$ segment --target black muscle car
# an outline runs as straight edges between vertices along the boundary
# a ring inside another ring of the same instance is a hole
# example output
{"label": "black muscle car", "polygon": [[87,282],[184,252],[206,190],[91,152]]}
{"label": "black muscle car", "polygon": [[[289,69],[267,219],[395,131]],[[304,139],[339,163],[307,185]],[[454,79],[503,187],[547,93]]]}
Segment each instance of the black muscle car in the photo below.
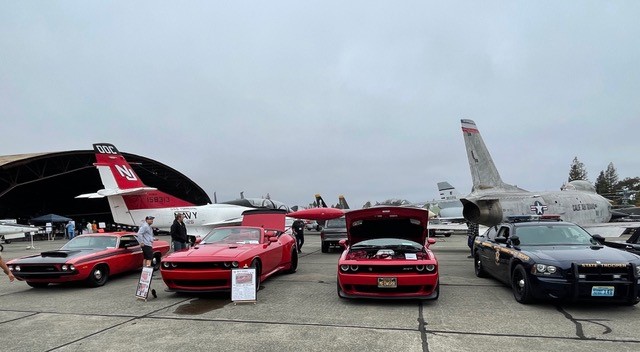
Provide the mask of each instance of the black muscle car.
{"label": "black muscle car", "polygon": [[512,287],[514,298],[521,303],[529,303],[537,299],[558,299],[604,301],[616,302],[628,305],[636,305],[639,301],[640,256],[605,246],[579,226],[568,222],[536,220],[506,222],[489,228],[485,233],[475,239],[474,246],[474,265],[476,277],[485,277],[490,275]]}

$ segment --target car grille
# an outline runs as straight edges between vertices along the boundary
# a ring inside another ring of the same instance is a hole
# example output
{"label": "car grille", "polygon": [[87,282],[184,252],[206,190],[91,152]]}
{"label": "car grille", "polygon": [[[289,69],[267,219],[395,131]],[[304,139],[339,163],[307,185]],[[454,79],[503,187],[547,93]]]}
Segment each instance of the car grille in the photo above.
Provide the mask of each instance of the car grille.
{"label": "car grille", "polygon": [[45,273],[49,272],[54,273],[59,271],[57,267],[53,265],[20,265],[21,272],[28,273],[34,273],[36,272],[41,273]]}
{"label": "car grille", "polygon": [[360,266],[357,272],[370,273],[432,273],[425,270],[420,272],[417,270],[415,265],[372,265],[370,266]]}
{"label": "car grille", "polygon": [[599,264],[594,265],[588,264],[574,264],[573,277],[573,279],[578,278],[578,281],[585,282],[622,281],[623,282],[633,281],[634,277],[633,272],[633,267],[629,264],[622,266],[609,267],[605,265]]}
{"label": "car grille", "polygon": [[198,270],[198,269],[202,270],[215,269],[226,269],[230,271],[231,267],[225,267],[223,262],[171,262],[175,267],[172,266],[168,267],[164,267],[164,269],[194,269]]}
{"label": "car grille", "polygon": [[431,285],[423,286],[399,286],[395,288],[380,288],[376,286],[366,285],[349,285],[352,289],[358,292],[367,293],[385,293],[389,294],[398,293],[419,293],[424,291],[429,292],[434,289]]}

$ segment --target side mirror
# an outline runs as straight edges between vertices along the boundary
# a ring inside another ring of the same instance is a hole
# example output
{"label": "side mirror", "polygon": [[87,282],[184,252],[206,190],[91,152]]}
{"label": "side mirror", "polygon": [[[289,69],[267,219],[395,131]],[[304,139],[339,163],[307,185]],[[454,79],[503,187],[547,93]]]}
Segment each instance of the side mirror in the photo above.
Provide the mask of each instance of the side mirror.
{"label": "side mirror", "polygon": [[427,247],[429,247],[431,245],[435,244],[437,241],[433,238],[428,238],[427,241],[427,245],[428,243]]}
{"label": "side mirror", "polygon": [[346,250],[348,245],[348,241],[344,239],[343,239],[339,241],[339,245],[344,249]]}
{"label": "side mirror", "polygon": [[598,234],[594,234],[596,235],[592,235],[592,236],[596,241],[602,245],[605,243],[605,238]]}
{"label": "side mirror", "polygon": [[511,245],[515,246],[519,246],[520,244],[520,242],[519,237],[514,235],[515,236],[511,236],[509,240],[511,244]]}
{"label": "side mirror", "polygon": [[503,244],[506,244],[507,242],[507,238],[503,237],[496,237],[495,240],[495,242]]}
{"label": "side mirror", "polygon": [[268,241],[271,242],[276,242],[278,241],[278,237],[276,236],[270,236],[269,238],[268,236]]}
{"label": "side mirror", "polygon": [[198,244],[202,242],[202,237],[198,237],[200,236],[196,237],[195,242],[195,244]]}

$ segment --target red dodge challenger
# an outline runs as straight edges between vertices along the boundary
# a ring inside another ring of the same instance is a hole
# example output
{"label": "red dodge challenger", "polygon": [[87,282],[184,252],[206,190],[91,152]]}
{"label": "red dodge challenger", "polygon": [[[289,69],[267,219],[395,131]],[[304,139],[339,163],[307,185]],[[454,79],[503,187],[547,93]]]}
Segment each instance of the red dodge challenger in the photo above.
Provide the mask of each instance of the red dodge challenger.
{"label": "red dodge challenger", "polygon": [[256,268],[257,274],[256,288],[259,288],[260,282],[278,272],[292,273],[296,271],[298,263],[298,256],[295,239],[292,235],[290,229],[285,229],[285,217],[286,211],[276,210],[256,209],[243,212],[242,226],[224,227],[215,228],[197,243],[195,247],[184,251],[172,253],[162,259],[161,272],[162,278],[170,291],[181,292],[202,292],[229,291],[231,287],[231,269],[249,267]]}
{"label": "red dodge challenger", "polygon": [[438,261],[428,246],[436,242],[427,236],[428,211],[420,208],[385,206],[350,211],[345,213],[348,240],[341,240],[344,250],[339,260],[337,276],[337,291],[340,298],[404,298],[437,299],[439,295]]}
{"label": "red dodge challenger", "polygon": [[[50,283],[60,283],[74,281],[85,281],[91,286],[103,286],[107,281],[109,276],[142,268],[143,263],[142,250],[133,232],[116,232],[114,233],[101,233],[80,235],[69,241],[59,250],[43,252],[39,254],[10,260],[7,265],[17,279],[25,281],[31,287],[45,287]],[[153,245],[154,257],[153,264],[159,266],[161,257],[168,252],[170,245],[165,241],[155,241]]]}

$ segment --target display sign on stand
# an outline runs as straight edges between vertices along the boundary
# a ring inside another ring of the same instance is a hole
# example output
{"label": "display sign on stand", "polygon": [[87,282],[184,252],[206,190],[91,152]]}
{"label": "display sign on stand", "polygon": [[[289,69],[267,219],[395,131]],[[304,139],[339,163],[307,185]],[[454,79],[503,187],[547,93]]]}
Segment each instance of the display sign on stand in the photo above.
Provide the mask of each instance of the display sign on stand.
{"label": "display sign on stand", "polygon": [[231,276],[231,299],[235,304],[240,303],[256,303],[257,298],[256,291],[257,293],[256,280],[256,268],[243,268],[241,269],[232,269]]}
{"label": "display sign on stand", "polygon": [[146,301],[148,296],[151,284],[153,273],[153,267],[148,267],[144,266],[142,270],[138,285],[136,291],[136,298]]}

